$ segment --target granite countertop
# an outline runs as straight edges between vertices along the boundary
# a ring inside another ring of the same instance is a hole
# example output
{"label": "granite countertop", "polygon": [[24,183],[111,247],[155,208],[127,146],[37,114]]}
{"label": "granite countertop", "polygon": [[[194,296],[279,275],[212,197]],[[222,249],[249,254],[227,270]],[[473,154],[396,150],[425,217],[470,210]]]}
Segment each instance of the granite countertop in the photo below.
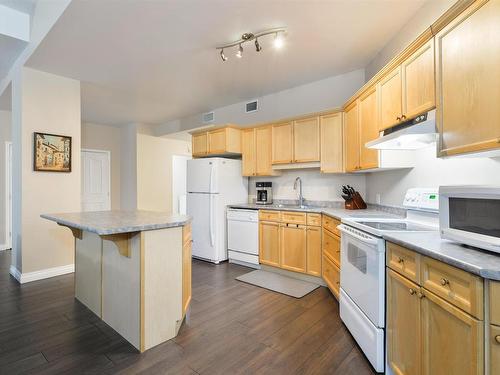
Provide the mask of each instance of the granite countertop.
{"label": "granite countertop", "polygon": [[392,242],[410,249],[422,254],[459,268],[487,279],[500,280],[500,255],[483,250],[470,248],[460,244],[447,240],[441,238],[439,231],[434,231],[430,232],[388,232],[384,233],[383,238],[388,241]]}
{"label": "granite countertop", "polygon": [[159,212],[138,210],[134,211],[108,211],[42,214],[41,217],[58,223],[59,224],[102,235],[143,231],[183,226],[191,221],[191,217],[184,215],[175,215]]}
{"label": "granite countertop", "polygon": [[347,210],[339,205],[339,207],[321,207],[309,206],[305,208],[301,208],[297,206],[283,205],[284,206],[274,205],[241,204],[234,205],[230,205],[227,207],[232,208],[260,210],[258,209],[267,210],[292,211],[301,212],[322,213],[340,220],[349,217],[369,217],[392,218],[401,218],[401,216],[374,209]]}

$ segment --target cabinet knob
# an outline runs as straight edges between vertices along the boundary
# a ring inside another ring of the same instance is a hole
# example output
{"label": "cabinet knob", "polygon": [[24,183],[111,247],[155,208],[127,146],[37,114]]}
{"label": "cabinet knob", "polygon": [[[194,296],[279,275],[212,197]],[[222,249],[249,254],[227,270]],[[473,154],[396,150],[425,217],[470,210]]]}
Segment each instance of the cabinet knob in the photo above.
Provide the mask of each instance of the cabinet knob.
{"label": "cabinet knob", "polygon": [[421,299],[425,298],[425,296],[422,292],[418,292],[417,296],[419,296],[417,297]]}
{"label": "cabinet knob", "polygon": [[449,285],[449,280],[445,278],[442,278],[441,281],[441,285],[444,286]]}
{"label": "cabinet knob", "polygon": [[404,116],[403,114],[401,117],[401,120],[405,120],[406,118],[405,114]]}
{"label": "cabinet knob", "polygon": [[398,120],[396,121],[401,121],[401,117],[398,116],[396,119]]}
{"label": "cabinet knob", "polygon": [[500,344],[500,335],[496,335],[494,339],[495,339],[496,343]]}
{"label": "cabinet knob", "polygon": [[404,259],[401,257],[398,258],[398,263],[402,264],[403,262],[404,264]]}
{"label": "cabinet knob", "polygon": [[409,288],[409,291],[410,295],[415,295],[416,294],[416,290],[412,288]]}

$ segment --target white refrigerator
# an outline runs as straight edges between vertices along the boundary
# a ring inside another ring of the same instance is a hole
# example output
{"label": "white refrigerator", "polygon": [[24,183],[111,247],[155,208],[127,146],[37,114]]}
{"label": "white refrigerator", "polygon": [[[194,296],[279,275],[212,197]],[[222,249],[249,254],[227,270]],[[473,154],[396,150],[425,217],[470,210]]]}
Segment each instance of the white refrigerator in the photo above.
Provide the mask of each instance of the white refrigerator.
{"label": "white refrigerator", "polygon": [[227,205],[247,203],[248,199],[248,177],[242,177],[242,167],[241,160],[218,158],[191,159],[187,161],[187,212],[192,218],[192,253],[193,257],[212,262],[217,264],[228,259],[227,244],[227,231],[225,218]]}

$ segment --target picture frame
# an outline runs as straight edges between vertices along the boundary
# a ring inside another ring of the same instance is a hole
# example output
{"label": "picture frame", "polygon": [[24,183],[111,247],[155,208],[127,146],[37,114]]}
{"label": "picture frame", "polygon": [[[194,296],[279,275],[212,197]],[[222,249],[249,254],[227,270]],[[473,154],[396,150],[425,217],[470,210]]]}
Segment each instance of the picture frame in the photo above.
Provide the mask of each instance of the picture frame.
{"label": "picture frame", "polygon": [[46,133],[34,132],[34,140],[33,167],[34,171],[45,172],[70,173],[72,165],[72,137],[68,136]]}

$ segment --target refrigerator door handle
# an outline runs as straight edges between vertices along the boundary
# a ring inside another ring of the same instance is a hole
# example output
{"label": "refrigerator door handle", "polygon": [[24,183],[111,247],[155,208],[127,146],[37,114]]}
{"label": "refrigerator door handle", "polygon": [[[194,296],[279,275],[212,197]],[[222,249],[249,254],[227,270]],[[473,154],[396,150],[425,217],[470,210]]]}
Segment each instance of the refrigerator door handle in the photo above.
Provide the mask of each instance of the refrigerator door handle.
{"label": "refrigerator door handle", "polygon": [[210,163],[209,161],[210,168],[209,185],[209,193],[213,193],[213,172],[214,166],[211,161]]}
{"label": "refrigerator door handle", "polygon": [[213,229],[214,225],[213,220],[213,201],[214,197],[213,194],[209,194],[209,223],[210,239],[210,243],[213,248],[214,244],[214,236]]}

